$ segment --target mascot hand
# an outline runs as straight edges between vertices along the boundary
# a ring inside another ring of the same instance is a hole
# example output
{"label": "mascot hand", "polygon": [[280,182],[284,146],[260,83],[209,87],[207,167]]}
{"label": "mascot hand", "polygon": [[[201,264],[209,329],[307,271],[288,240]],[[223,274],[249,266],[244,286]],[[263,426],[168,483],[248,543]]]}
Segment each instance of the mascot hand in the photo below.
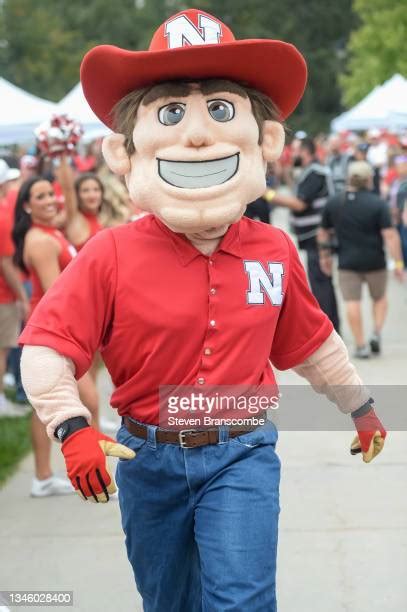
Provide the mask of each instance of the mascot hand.
{"label": "mascot hand", "polygon": [[77,493],[85,500],[96,502],[109,502],[109,494],[116,493],[116,487],[107,463],[107,455],[124,459],[133,459],[135,455],[134,451],[91,427],[86,427],[73,433],[63,442],[61,447],[65,460],[68,476]]}
{"label": "mascot hand", "polygon": [[350,451],[352,455],[362,453],[364,462],[368,463],[381,452],[386,436],[386,432],[382,424],[375,413],[373,409],[370,409],[365,415],[354,418],[354,423],[358,434],[352,442]]}

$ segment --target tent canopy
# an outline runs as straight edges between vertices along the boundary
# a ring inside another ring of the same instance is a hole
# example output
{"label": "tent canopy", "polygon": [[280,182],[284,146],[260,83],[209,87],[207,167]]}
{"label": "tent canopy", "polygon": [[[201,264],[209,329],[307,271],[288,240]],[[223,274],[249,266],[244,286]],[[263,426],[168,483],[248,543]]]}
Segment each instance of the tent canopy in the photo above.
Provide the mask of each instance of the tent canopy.
{"label": "tent canopy", "polygon": [[84,96],[81,84],[79,83],[57,104],[57,113],[65,113],[82,124],[85,131],[84,139],[88,141],[108,134],[110,131],[96,116],[91,109]]}
{"label": "tent canopy", "polygon": [[84,96],[80,82],[57,104],[35,96],[25,91],[0,77],[0,145],[27,143],[35,141],[34,131],[41,123],[50,119],[52,115],[65,113],[77,120],[83,125],[85,133],[83,138],[85,142],[109,134],[110,130],[98,119],[89,106]]}
{"label": "tent canopy", "polygon": [[373,127],[395,129],[401,129],[407,126],[407,80],[398,73],[382,85],[374,88],[366,97],[350,110],[342,114],[331,122],[331,129],[336,132],[347,130],[365,130]]}
{"label": "tent canopy", "polygon": [[56,109],[56,104],[28,93],[1,77],[0,78],[0,145],[29,142],[33,140],[33,131],[40,123],[49,118]]}

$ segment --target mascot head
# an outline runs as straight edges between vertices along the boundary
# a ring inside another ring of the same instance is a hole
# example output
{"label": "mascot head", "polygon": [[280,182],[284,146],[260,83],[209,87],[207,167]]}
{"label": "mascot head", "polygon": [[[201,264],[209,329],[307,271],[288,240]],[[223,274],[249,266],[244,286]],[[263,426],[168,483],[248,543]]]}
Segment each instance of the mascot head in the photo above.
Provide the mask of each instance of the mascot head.
{"label": "mascot head", "polygon": [[103,151],[106,161],[113,172],[124,176],[132,199],[144,210],[156,214],[172,231],[205,236],[209,238],[223,235],[230,224],[239,220],[248,203],[265,193],[265,166],[280,156],[284,143],[283,120],[295,109],[304,91],[306,80],[306,67],[304,59],[294,46],[280,41],[268,40],[236,40],[228,27],[214,17],[200,10],[190,9],[171,17],[155,32],[148,51],[128,51],[109,45],[97,46],[86,54],[81,67],[81,79],[85,96],[96,115],[115,132],[104,140]]}

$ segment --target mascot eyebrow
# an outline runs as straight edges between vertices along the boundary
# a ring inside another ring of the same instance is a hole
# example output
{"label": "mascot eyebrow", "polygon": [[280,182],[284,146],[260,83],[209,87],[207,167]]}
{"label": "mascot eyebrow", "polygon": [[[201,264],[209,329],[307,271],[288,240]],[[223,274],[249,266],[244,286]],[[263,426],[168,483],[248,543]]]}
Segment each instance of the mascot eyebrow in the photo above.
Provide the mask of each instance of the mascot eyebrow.
{"label": "mascot eyebrow", "polygon": [[204,96],[221,92],[232,93],[251,100],[252,111],[259,128],[259,145],[262,141],[262,128],[264,120],[280,121],[281,114],[279,110],[269,97],[255,89],[251,88],[245,84],[223,79],[211,79],[199,80],[195,79],[190,81],[183,80],[177,81],[167,81],[130,92],[117,103],[112,110],[113,124],[114,131],[125,135],[125,146],[128,156],[134,154],[135,150],[132,136],[138,112],[140,105],[146,106],[161,98],[168,98],[187,97],[192,91],[199,89]]}

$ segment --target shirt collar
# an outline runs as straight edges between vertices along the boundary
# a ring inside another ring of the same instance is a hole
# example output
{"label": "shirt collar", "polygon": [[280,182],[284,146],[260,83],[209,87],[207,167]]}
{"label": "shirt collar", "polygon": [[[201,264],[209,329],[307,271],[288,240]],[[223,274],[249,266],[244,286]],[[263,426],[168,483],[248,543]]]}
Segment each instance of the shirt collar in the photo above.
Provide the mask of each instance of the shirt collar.
{"label": "shirt collar", "polygon": [[[188,240],[184,234],[175,233],[171,230],[158,218],[154,216],[155,221],[160,229],[169,236],[181,265],[186,266],[193,261],[197,256],[206,256],[200,251]],[[220,251],[224,252],[236,257],[241,258],[240,224],[240,220],[230,226],[218,246],[213,255]]]}

